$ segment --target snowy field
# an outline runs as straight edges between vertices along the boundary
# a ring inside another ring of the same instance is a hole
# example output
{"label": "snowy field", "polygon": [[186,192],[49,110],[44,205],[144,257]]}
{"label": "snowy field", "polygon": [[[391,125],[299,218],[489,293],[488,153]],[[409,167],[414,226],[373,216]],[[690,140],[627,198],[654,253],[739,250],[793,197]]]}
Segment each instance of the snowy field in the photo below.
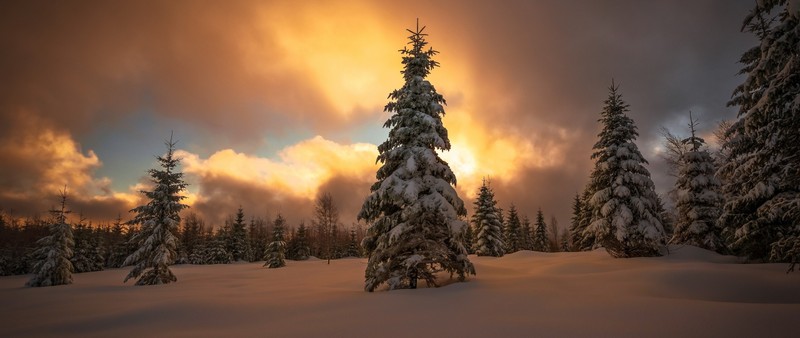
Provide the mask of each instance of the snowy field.
{"label": "snowy field", "polygon": [[29,276],[0,277],[0,337],[37,337],[41,336],[112,337],[143,336],[149,337],[204,336],[226,337],[243,336],[278,337],[303,336],[362,337],[509,337],[514,336],[559,337],[589,336],[612,337],[797,337],[800,332],[797,322],[800,311],[800,273],[786,274],[787,264],[738,264],[736,258],[721,256],[697,248],[673,246],[671,256],[657,258],[611,259],[604,251],[547,254],[523,251],[500,258],[471,257],[479,274],[465,283],[456,283],[437,288],[368,293],[362,290],[366,259],[347,259],[330,262],[315,260],[301,262],[289,261],[286,268],[267,270],[257,263],[203,266],[181,265],[172,267],[179,281],[169,285],[139,287],[121,283],[129,269],[118,269],[74,275],[74,285],[30,289],[23,286]]}

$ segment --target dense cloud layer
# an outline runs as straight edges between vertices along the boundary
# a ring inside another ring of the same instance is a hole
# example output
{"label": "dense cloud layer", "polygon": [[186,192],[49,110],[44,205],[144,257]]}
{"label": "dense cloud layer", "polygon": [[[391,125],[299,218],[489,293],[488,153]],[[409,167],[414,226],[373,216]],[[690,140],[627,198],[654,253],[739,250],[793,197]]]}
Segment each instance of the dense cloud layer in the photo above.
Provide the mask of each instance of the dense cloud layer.
{"label": "dense cloud layer", "polygon": [[[221,219],[240,205],[258,215],[290,214],[296,220],[310,217],[314,195],[329,190],[340,204],[344,223],[350,223],[374,179],[375,153],[340,136],[357,125],[375,123],[375,131],[387,115],[381,112],[388,93],[401,85],[399,54],[414,18],[420,18],[442,65],[430,79],[448,101],[446,121],[454,149],[443,155],[459,177],[459,193],[469,204],[483,176],[490,176],[503,208],[514,201],[524,214],[533,215],[538,207],[567,224],[571,197],[583,187],[591,165],[589,156],[598,128],[596,121],[612,77],[620,84],[641,134],[639,144],[663,193],[671,183],[657,157],[658,127],[682,128],[689,109],[701,118],[705,133],[719,120],[734,117],[725,104],[737,82],[738,56],[754,41],[737,30],[752,1],[643,2],[639,1],[547,1],[479,1],[343,2],[179,1],[148,2],[134,1],[24,2],[0,4],[0,143],[2,186],[0,207],[26,213],[43,212],[55,190],[65,184],[75,188],[77,204],[93,217],[108,219],[136,204],[135,186],[128,191],[112,191],[109,181],[136,179],[95,175],[105,159],[91,151],[101,144],[78,144],[79,137],[103,127],[112,131],[131,127],[124,122],[145,112],[156,115],[156,124],[168,120],[192,126],[196,134],[184,136],[185,144],[206,143],[205,152],[185,149],[185,169],[192,186],[192,209],[212,219]],[[257,154],[250,151],[276,138],[296,135],[323,135],[284,146],[282,154]],[[345,156],[329,162],[330,154]]]}

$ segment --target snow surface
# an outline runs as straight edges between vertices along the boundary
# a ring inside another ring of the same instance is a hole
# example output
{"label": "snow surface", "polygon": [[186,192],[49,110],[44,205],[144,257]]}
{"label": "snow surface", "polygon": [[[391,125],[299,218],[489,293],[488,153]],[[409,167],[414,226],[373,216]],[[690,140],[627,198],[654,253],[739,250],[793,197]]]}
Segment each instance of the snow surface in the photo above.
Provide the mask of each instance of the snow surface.
{"label": "snow surface", "polygon": [[72,285],[28,289],[23,286],[30,276],[0,277],[0,337],[62,336],[103,337],[132,336],[249,336],[424,337],[604,336],[611,337],[703,337],[707,336],[754,337],[793,336],[797,334],[796,317],[800,310],[800,273],[785,274],[786,264],[738,264],[738,259],[689,246],[671,246],[671,254],[665,257],[613,259],[603,250],[575,253],[545,253],[522,251],[499,258],[470,256],[479,274],[464,283],[454,283],[438,288],[423,289],[368,293],[362,290],[366,259],[332,260],[330,266],[319,260],[288,261],[285,268],[265,269],[263,263],[240,263],[225,265],[178,265],[171,267],[179,282],[166,285],[136,286],[121,283],[129,268],[76,274]]}

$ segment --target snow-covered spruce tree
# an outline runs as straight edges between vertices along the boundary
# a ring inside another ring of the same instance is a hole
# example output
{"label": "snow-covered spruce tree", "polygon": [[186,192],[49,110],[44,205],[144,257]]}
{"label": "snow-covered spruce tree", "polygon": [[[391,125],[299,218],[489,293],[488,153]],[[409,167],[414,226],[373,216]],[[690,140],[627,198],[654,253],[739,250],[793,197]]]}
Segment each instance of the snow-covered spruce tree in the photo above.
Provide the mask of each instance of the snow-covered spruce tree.
{"label": "snow-covered spruce tree", "polygon": [[692,119],[690,114],[690,125],[691,136],[683,140],[690,148],[680,156],[678,177],[676,182],[677,202],[676,208],[677,214],[677,222],[670,243],[692,245],[718,252],[723,252],[725,247],[721,237],[721,229],[718,225],[718,219],[722,200],[719,191],[719,182],[715,176],[716,170],[712,156],[704,146],[706,142],[701,138],[696,136],[695,129],[696,121]]}
{"label": "snow-covered spruce tree", "polygon": [[133,265],[133,268],[123,281],[126,282],[132,278],[137,278],[136,285],[150,285],[165,284],[177,281],[176,277],[168,267],[177,259],[176,250],[179,241],[176,235],[180,221],[179,212],[188,206],[180,202],[186,197],[178,194],[188,186],[183,180],[183,173],[176,169],[181,160],[174,155],[176,142],[171,137],[169,141],[165,143],[167,147],[166,155],[156,157],[162,170],[150,169],[148,172],[154,185],[153,191],[145,190],[140,191],[150,201],[146,204],[130,210],[137,215],[126,224],[133,225],[139,224],[141,227],[132,240],[139,246],[125,261],[123,265]]}
{"label": "snow-covered spruce tree", "polygon": [[505,237],[505,243],[506,253],[511,253],[516,252],[522,249],[522,225],[518,213],[514,204],[512,203],[510,207],[505,225],[505,229],[504,233]]}
{"label": "snow-covered spruce tree", "polygon": [[547,228],[542,211],[539,209],[537,213],[534,230],[533,241],[533,251],[548,252],[550,251],[550,246],[547,234]]}
{"label": "snow-covered spruce tree", "polygon": [[658,210],[658,198],[648,171],[644,166],[647,162],[640,153],[634,141],[638,135],[633,120],[624,114],[629,106],[623,102],[617,86],[612,82],[609,95],[599,121],[604,125],[591,157],[596,161],[587,189],[594,193],[588,201],[591,209],[591,221],[586,231],[595,235],[598,244],[605,248],[610,255],[617,258],[624,257],[658,256],[665,241],[665,236]]}
{"label": "snow-covered spruce tree", "polygon": [[366,199],[357,218],[367,220],[371,225],[362,244],[369,257],[365,278],[365,290],[371,291],[386,282],[390,289],[403,288],[416,288],[418,279],[423,279],[430,285],[435,285],[436,273],[442,270],[456,275],[460,281],[476,271],[468,258],[463,239],[464,227],[468,225],[458,217],[466,215],[466,210],[454,187],[457,179],[446,162],[440,158],[437,152],[451,149],[447,131],[442,122],[444,99],[425,78],[439,64],[431,58],[438,52],[426,48],[424,29],[417,28],[409,37],[411,47],[402,49],[404,85],[391,93],[385,111],[393,113],[383,126],[390,129],[388,139],[378,147],[379,154],[377,160],[383,164],[376,174],[377,181],[371,188],[371,193]]}
{"label": "snow-covered spruce tree", "polygon": [[248,252],[249,252],[247,240],[247,234],[245,226],[243,208],[240,206],[237,211],[236,215],[227,237],[227,248],[232,257],[232,261],[246,260]]}
{"label": "snow-covered spruce tree", "polygon": [[270,268],[279,268],[285,266],[285,252],[286,244],[284,240],[285,220],[282,215],[279,214],[274,221],[273,230],[273,238],[267,248],[264,266]]}
{"label": "snow-covered spruce tree", "polygon": [[67,223],[66,215],[70,212],[66,208],[66,197],[67,199],[66,188],[61,193],[61,208],[58,210],[50,210],[54,217],[53,221],[49,224],[50,235],[41,239],[36,243],[40,246],[34,254],[38,259],[33,268],[34,275],[25,285],[32,287],[39,287],[71,284],[73,280],[72,277],[73,267],[70,260],[73,254],[74,243],[72,230],[71,226]]}
{"label": "snow-covered spruce tree", "polygon": [[753,260],[789,261],[795,264],[800,260],[800,142],[800,57],[797,50],[800,43],[800,5],[797,1],[777,0],[759,1],[744,21],[743,30],[753,33],[760,41],[759,45],[745,52],[740,61],[744,66],[740,73],[747,75],[744,82],[735,89],[730,105],[739,106],[738,118],[726,132],[724,148],[728,159],[718,173],[724,183],[722,190],[725,200],[720,221],[728,234],[732,251]]}
{"label": "snow-covered spruce tree", "polygon": [[472,222],[477,233],[475,245],[475,253],[479,256],[491,256],[500,257],[505,254],[505,244],[503,241],[502,223],[500,213],[496,206],[497,203],[494,198],[494,194],[484,178],[482,185],[479,189],[478,195],[474,203],[475,206],[472,218]]}

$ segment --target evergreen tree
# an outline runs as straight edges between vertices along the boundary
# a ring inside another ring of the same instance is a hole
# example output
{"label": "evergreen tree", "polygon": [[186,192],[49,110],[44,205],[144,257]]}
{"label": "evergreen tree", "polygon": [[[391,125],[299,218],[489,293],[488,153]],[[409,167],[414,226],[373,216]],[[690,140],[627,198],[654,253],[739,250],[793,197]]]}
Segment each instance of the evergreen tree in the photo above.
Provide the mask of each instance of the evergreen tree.
{"label": "evergreen tree", "polygon": [[535,228],[533,238],[533,251],[548,252],[550,251],[550,246],[547,234],[547,224],[545,223],[543,214],[540,208],[537,213],[535,224]]}
{"label": "evergreen tree", "polygon": [[561,237],[561,241],[559,249],[562,252],[567,252],[571,251],[571,249],[570,240],[571,236],[569,228],[563,228],[562,231]]}
{"label": "evergreen tree", "polygon": [[361,257],[361,250],[360,245],[357,239],[357,234],[355,228],[352,228],[350,232],[350,238],[346,255],[348,257]]}
{"label": "evergreen tree", "polygon": [[248,232],[252,257],[251,258],[252,261],[257,261],[261,260],[265,257],[267,248],[269,241],[269,235],[267,229],[267,223],[264,219],[259,217],[260,218],[252,218],[249,227],[249,232]]}
{"label": "evergreen tree", "polygon": [[521,235],[522,233],[521,249],[526,250],[533,250],[534,246],[533,231],[529,217],[525,215],[522,221],[522,228]]}
{"label": "evergreen tree", "polygon": [[119,215],[112,226],[110,237],[110,243],[108,243],[109,251],[106,263],[106,266],[110,268],[120,268],[125,259],[129,254],[127,251],[127,247],[125,230],[123,227],[121,215]]}
{"label": "evergreen tree", "polygon": [[279,214],[274,222],[273,231],[273,239],[268,246],[264,266],[270,268],[279,268],[285,266],[285,250],[286,244],[284,241],[284,235],[285,219]]}
{"label": "evergreen tree", "polygon": [[79,214],[77,224],[75,224],[73,231],[73,237],[74,243],[73,254],[70,260],[73,267],[73,272],[80,273],[92,271],[92,264],[90,251],[93,249],[90,244],[91,230],[85,224],[86,220],[82,214]]}
{"label": "evergreen tree", "polygon": [[475,234],[473,229],[471,225],[467,224],[465,228],[464,234],[463,239],[464,237],[464,246],[467,251],[468,254],[474,254],[475,252],[474,246],[475,238]]}
{"label": "evergreen tree", "polygon": [[583,248],[579,247],[583,240],[583,234],[585,230],[584,225],[588,225],[588,223],[583,222],[583,200],[580,195],[576,193],[572,206],[572,212],[571,223],[569,228],[570,232],[570,241],[573,243],[572,248],[575,251],[583,251]]}
{"label": "evergreen tree", "polygon": [[33,268],[34,275],[26,284],[27,286],[34,287],[52,286],[70,284],[73,282],[72,276],[73,268],[70,259],[73,254],[74,242],[72,230],[71,226],[67,222],[66,215],[71,212],[66,209],[66,202],[67,196],[66,187],[61,193],[61,207],[57,210],[55,209],[51,210],[54,219],[49,226],[50,235],[42,238],[37,243],[40,247],[33,255],[38,258]]}
{"label": "evergreen tree", "polygon": [[287,258],[294,260],[307,260],[310,256],[310,248],[308,242],[307,233],[307,229],[305,225],[305,222],[301,222],[298,229],[296,233],[289,242],[287,250]]}
{"label": "evergreen tree", "polygon": [[678,217],[676,227],[670,243],[692,245],[719,252],[724,251],[724,246],[721,236],[721,230],[717,223],[720,213],[721,197],[719,193],[719,182],[714,175],[715,171],[714,161],[707,149],[703,148],[706,142],[701,138],[696,136],[695,131],[696,122],[691,117],[690,111],[690,124],[691,136],[683,141],[691,147],[680,157],[678,178],[676,182],[676,189],[678,197],[676,208]]}
{"label": "evergreen tree", "polygon": [[522,226],[515,205],[512,203],[509,210],[505,227],[505,241],[506,253],[511,253],[516,252],[522,249],[523,238],[522,237]]}
{"label": "evergreen tree", "polygon": [[201,256],[200,264],[230,264],[233,260],[233,256],[229,250],[228,252],[228,245],[230,236],[230,232],[220,228],[215,235],[208,239],[203,247],[202,258]]}
{"label": "evergreen tree", "polygon": [[391,100],[384,109],[392,114],[383,127],[391,128],[388,139],[378,147],[379,154],[377,160],[383,164],[376,174],[377,179],[358,216],[371,224],[363,243],[370,259],[365,273],[365,290],[371,291],[386,282],[390,289],[406,287],[416,288],[418,279],[424,279],[428,285],[435,285],[436,273],[442,270],[456,275],[462,282],[468,274],[475,274],[474,267],[468,258],[462,237],[466,223],[458,218],[466,215],[466,210],[455,190],[456,178],[446,162],[439,157],[437,150],[450,150],[450,144],[446,129],[442,123],[444,99],[425,78],[439,64],[431,58],[438,52],[426,49],[424,28],[411,31],[410,46],[402,49],[404,67],[403,74],[405,83],[401,89],[393,91],[389,96]]}
{"label": "evergreen tree", "polygon": [[475,245],[475,253],[479,256],[491,256],[500,257],[505,254],[505,244],[503,240],[501,215],[497,207],[494,199],[494,195],[486,180],[484,179],[475,202],[475,210],[471,220],[474,225],[477,233]]}
{"label": "evergreen tree", "polygon": [[145,190],[141,191],[149,201],[146,205],[139,206],[130,211],[137,214],[128,224],[141,224],[141,229],[136,235],[133,241],[138,244],[138,249],[127,258],[124,265],[133,264],[133,268],[125,279],[137,278],[136,285],[147,285],[166,284],[178,280],[169,268],[176,258],[176,251],[178,240],[175,235],[180,221],[179,212],[188,206],[179,202],[186,197],[178,194],[187,188],[187,184],[182,180],[183,173],[175,170],[181,160],[174,156],[175,144],[171,138],[166,144],[167,148],[167,155],[156,157],[163,170],[152,169],[148,172],[155,186],[152,191]]}
{"label": "evergreen tree", "polygon": [[236,213],[236,217],[231,227],[230,232],[228,235],[228,251],[230,252],[233,261],[246,260],[246,255],[248,252],[247,234],[244,221],[244,215],[242,207],[240,206]]}
{"label": "evergreen tree", "polygon": [[624,114],[628,111],[628,106],[622,99],[617,86],[612,82],[609,95],[599,121],[604,125],[597,142],[594,146],[592,157],[595,161],[588,188],[593,194],[588,201],[591,209],[591,221],[587,230],[594,234],[598,243],[604,247],[612,257],[660,256],[660,249],[664,244],[665,235],[658,211],[658,199],[649,173],[644,166],[647,162],[640,153],[634,141],[638,135],[633,120]]}
{"label": "evergreen tree", "polygon": [[720,220],[731,239],[731,248],[738,254],[753,260],[791,261],[795,265],[800,259],[800,156],[800,113],[800,56],[797,51],[800,42],[800,5],[786,0],[757,1],[755,7],[745,19],[742,30],[753,33],[759,40],[759,45],[744,53],[740,61],[744,66],[740,73],[746,75],[745,81],[735,89],[733,98],[729,104],[739,106],[738,118],[725,133],[727,142],[723,145],[728,161],[718,170],[724,184],[722,189],[725,200]]}

